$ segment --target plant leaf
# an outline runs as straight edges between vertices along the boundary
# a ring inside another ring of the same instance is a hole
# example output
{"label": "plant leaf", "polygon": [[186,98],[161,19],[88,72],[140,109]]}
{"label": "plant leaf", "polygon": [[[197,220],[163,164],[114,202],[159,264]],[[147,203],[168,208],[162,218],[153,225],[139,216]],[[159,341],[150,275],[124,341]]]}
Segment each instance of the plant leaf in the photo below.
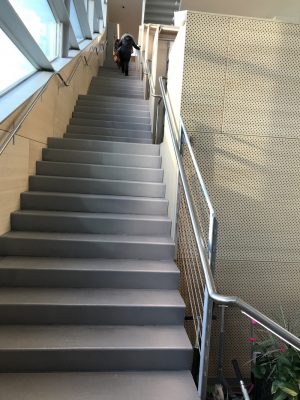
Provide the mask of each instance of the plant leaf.
{"label": "plant leaf", "polygon": [[281,392],[278,392],[274,395],[273,400],[284,400],[288,398],[288,395],[286,393],[279,391]]}

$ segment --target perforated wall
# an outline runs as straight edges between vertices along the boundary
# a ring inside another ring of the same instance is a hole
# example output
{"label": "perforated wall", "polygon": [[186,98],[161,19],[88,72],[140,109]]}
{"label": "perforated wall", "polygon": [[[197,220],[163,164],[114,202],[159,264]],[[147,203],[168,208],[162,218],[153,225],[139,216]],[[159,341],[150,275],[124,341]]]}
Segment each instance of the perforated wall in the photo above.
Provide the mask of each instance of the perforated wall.
{"label": "perforated wall", "polygon": [[[289,321],[300,320],[300,239],[300,136],[300,26],[291,24],[256,19],[188,12],[187,20],[181,107],[181,114],[192,140],[193,148],[207,184],[209,192],[216,210],[219,224],[216,276],[218,289],[222,293],[240,296],[280,323],[280,307]],[[230,359],[237,357],[243,365],[244,371],[249,370],[250,346],[247,340],[250,334],[249,321],[238,312],[228,310],[226,319],[225,370],[227,376],[233,375]],[[214,323],[211,374],[215,375],[218,327],[218,321]],[[201,205],[193,184],[191,190],[200,211]],[[184,158],[187,170],[191,169],[190,159]],[[191,233],[187,223],[186,235]]]}

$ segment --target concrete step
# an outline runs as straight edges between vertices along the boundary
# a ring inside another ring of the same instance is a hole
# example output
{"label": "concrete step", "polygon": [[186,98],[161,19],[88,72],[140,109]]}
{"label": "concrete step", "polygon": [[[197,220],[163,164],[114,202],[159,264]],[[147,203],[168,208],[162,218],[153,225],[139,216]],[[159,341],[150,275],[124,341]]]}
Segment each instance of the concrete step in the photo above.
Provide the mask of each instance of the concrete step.
{"label": "concrete step", "polygon": [[108,128],[122,129],[147,131],[151,132],[151,125],[147,123],[124,122],[99,120],[95,119],[77,118],[72,117],[70,120],[70,125],[77,125],[92,126]]}
{"label": "concrete step", "polygon": [[134,117],[137,116],[146,118],[150,118],[150,112],[148,111],[137,110],[127,109],[123,109],[121,104],[121,106],[117,108],[100,106],[87,106],[79,104],[77,105],[76,105],[74,110],[75,112],[96,113],[100,112],[106,115],[110,115],[114,117],[116,114],[120,116],[122,115],[130,117]]}
{"label": "concrete step", "polygon": [[111,89],[109,88],[94,86],[90,86],[88,90],[88,94],[93,94],[107,96],[122,97],[128,99],[126,98],[139,99],[144,99],[144,96],[142,92],[138,92],[138,93],[132,91],[126,90]]}
{"label": "concrete step", "polygon": [[5,400],[82,400],[86,399],[91,400],[114,400],[118,399],[127,400],[165,400],[169,399],[176,400],[199,400],[196,389],[191,375],[189,371],[133,371],[131,372],[88,372],[82,373],[78,372],[68,373],[63,372],[59,373],[20,373],[0,374],[0,381],[1,391]]}
{"label": "concrete step", "polygon": [[107,96],[103,94],[88,94],[84,95],[79,95],[78,97],[78,101],[84,100],[85,101],[103,102],[105,104],[116,104],[129,105],[133,107],[134,110],[136,106],[143,107],[148,111],[149,111],[149,101],[147,100],[142,99],[126,98],[121,98],[116,95],[115,97],[113,96]]}
{"label": "concrete step", "polygon": [[124,102],[122,98],[115,97],[111,97],[110,100],[104,99],[100,96],[89,96],[87,94],[85,98],[79,97],[76,103],[76,106],[80,105],[81,106],[97,107],[99,110],[107,108],[113,108],[118,111],[134,112],[141,111],[145,112],[149,112],[149,104],[140,103],[140,100],[135,103],[129,102]]}
{"label": "concrete step", "polygon": [[73,259],[26,257],[3,257],[0,261],[0,273],[1,287],[44,287],[48,288],[52,287],[69,288],[106,288],[129,289],[159,289],[174,290],[178,288],[179,280],[179,270],[173,261],[123,260],[95,259]]}
{"label": "concrete step", "polygon": [[0,371],[5,372],[82,371],[110,371],[163,370],[187,370],[191,367],[192,349],[183,327],[177,326],[109,326],[90,325],[86,326],[62,325],[51,326],[47,325],[30,326],[12,325],[0,326]]}
{"label": "concrete step", "polygon": [[75,150],[106,152],[124,154],[144,155],[159,156],[160,152],[160,145],[138,144],[123,143],[113,142],[105,142],[90,140],[64,139],[58,138],[48,138],[48,148]]}
{"label": "concrete step", "polygon": [[103,113],[99,113],[81,112],[75,111],[72,115],[73,118],[80,119],[96,120],[109,121],[121,122],[125,124],[129,123],[142,124],[150,124],[150,117],[141,117],[137,112],[135,116],[118,115],[117,110],[114,115],[109,114],[107,115]]}
{"label": "concrete step", "polygon": [[80,125],[68,125],[66,133],[79,134],[85,134],[94,135],[123,137],[133,138],[137,138],[152,139],[152,133],[148,131],[121,129],[106,128],[100,127],[95,127]]}
{"label": "concrete step", "polygon": [[43,232],[17,232],[12,231],[0,237],[0,254],[4,256],[56,257],[77,258],[101,258],[124,259],[155,260],[173,260],[175,247],[173,242],[170,237],[150,236],[114,235],[88,234],[61,233]]}
{"label": "concrete step", "polygon": [[125,92],[129,94],[130,97],[131,95],[132,94],[143,95],[143,86],[141,85],[136,85],[129,81],[126,81],[122,80],[121,82],[117,82],[113,80],[103,79],[101,80],[92,80],[89,87],[89,90],[93,88],[93,89],[102,91],[103,90],[108,92],[112,91],[121,92]]}
{"label": "concrete step", "polygon": [[64,138],[75,139],[81,139],[96,140],[105,141],[118,142],[133,143],[152,144],[152,139],[133,137],[119,136],[121,137],[115,136],[110,136],[82,134],[66,134],[65,133]]}
{"label": "concrete step", "polygon": [[126,196],[159,198],[165,197],[165,184],[153,182],[143,182],[120,180],[96,179],[71,177],[49,176],[29,176],[29,191],[43,191],[67,193],[75,193],[98,194],[103,195]]}
{"label": "concrete step", "polygon": [[163,182],[163,170],[161,169],[140,168],[126,167],[122,166],[100,165],[73,163],[42,161],[36,161],[36,175],[59,176],[66,176],[99,179],[110,179],[145,182]]}
{"label": "concrete step", "polygon": [[161,156],[142,155],[126,154],[107,152],[100,152],[88,151],[65,149],[44,148],[42,152],[44,161],[56,161],[78,163],[121,166],[127,167],[148,168],[161,168]]}
{"label": "concrete step", "polygon": [[105,288],[20,288],[2,288],[0,290],[0,325],[13,324],[36,325],[42,324],[119,325],[177,325],[182,324],[184,319],[185,305],[177,290],[165,290]]}
{"label": "concrete step", "polygon": [[165,236],[170,235],[171,229],[171,220],[166,216],[154,216],[129,214],[91,213],[61,211],[22,210],[21,210],[11,214],[11,229],[14,231],[32,231],[51,232],[74,233],[105,234],[114,235],[112,234],[123,235],[152,235]]}
{"label": "concrete step", "polygon": [[[112,74],[112,78],[107,80],[107,76],[99,75],[95,77],[92,78],[91,83],[92,84],[100,84],[108,86],[112,86],[129,87],[142,89],[143,87],[143,82],[142,80],[135,82],[131,82],[125,79],[122,79],[122,76],[118,76],[118,72],[117,74]],[[137,73],[136,76],[139,76],[139,73]]]}
{"label": "concrete step", "polygon": [[164,199],[146,198],[142,197],[122,196],[96,195],[69,193],[41,192],[26,192],[21,194],[21,209],[34,210],[63,211],[109,213],[115,213],[159,215],[167,215],[168,205],[168,201]]}

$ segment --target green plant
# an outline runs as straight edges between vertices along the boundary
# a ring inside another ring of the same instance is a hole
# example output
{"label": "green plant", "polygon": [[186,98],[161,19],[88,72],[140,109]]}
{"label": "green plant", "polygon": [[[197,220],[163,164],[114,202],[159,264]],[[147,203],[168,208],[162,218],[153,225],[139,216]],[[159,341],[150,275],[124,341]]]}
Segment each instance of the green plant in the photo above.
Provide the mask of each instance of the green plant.
{"label": "green plant", "polygon": [[270,385],[272,397],[273,400],[296,400],[300,399],[300,353],[292,347],[280,342],[276,337],[270,337],[269,339],[259,342],[257,341],[253,343],[253,351],[259,354],[252,369],[254,375],[257,379],[261,380]]}

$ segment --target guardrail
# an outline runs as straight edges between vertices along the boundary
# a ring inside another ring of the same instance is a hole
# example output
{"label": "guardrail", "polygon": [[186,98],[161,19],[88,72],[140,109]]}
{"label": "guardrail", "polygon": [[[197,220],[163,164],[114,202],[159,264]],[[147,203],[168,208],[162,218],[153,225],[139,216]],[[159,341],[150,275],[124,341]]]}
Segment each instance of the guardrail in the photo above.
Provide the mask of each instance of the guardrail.
{"label": "guardrail", "polygon": [[[186,130],[182,121],[180,121],[180,132],[177,128],[164,83],[167,79],[160,76],[159,81],[166,117],[170,130],[174,153],[176,158],[183,191],[191,223],[197,250],[199,256],[201,261],[201,274],[203,274],[205,281],[202,322],[202,330],[200,334],[201,338],[199,345],[200,359],[198,389],[200,397],[204,399],[206,395],[207,371],[210,341],[210,328],[212,304],[214,303],[238,308],[244,314],[258,323],[266,329],[296,349],[300,351],[300,339],[252,306],[238,297],[234,296],[226,296],[218,293],[214,279],[213,272],[216,250],[217,221],[214,209],[210,199],[201,173],[198,165]],[[197,220],[197,214],[194,206],[187,179],[183,162],[179,143],[184,144],[187,148],[191,158],[192,164],[209,211],[209,224],[208,245],[206,250],[204,238]]]}

